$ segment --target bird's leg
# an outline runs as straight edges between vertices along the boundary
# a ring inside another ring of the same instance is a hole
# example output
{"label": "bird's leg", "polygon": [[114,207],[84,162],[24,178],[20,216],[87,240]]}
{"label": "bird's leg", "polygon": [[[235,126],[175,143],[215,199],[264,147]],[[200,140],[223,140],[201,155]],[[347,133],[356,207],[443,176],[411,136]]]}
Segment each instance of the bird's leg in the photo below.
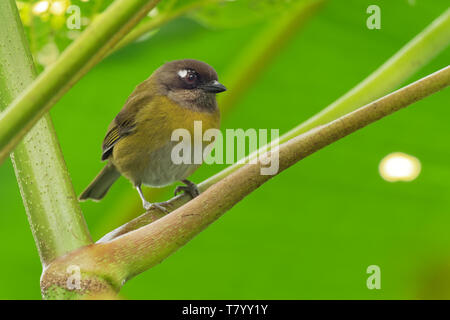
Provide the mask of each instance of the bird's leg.
{"label": "bird's leg", "polygon": [[143,194],[141,187],[141,185],[137,185],[139,186],[136,186],[136,190],[137,190],[141,199],[142,200],[144,209],[148,211],[150,208],[155,207],[162,211],[166,213],[169,211],[159,203],[151,203],[146,200]]}
{"label": "bird's leg", "polygon": [[197,197],[200,193],[198,188],[196,184],[186,179],[180,181],[187,185],[185,186],[177,186],[174,192],[174,195],[176,195],[180,192],[183,191],[190,194],[192,198],[193,198]]}

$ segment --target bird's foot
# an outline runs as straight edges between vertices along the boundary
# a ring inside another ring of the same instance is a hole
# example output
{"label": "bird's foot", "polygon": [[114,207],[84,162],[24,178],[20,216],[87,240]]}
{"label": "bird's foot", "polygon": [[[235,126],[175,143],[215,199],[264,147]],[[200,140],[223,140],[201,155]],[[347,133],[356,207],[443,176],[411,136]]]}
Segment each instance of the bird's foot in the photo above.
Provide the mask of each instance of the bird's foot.
{"label": "bird's foot", "polygon": [[180,180],[186,185],[184,186],[177,186],[174,192],[175,197],[178,193],[183,191],[183,192],[187,193],[193,198],[197,197],[200,193],[198,188],[196,184],[188,180]]}
{"label": "bird's foot", "polygon": [[147,201],[143,201],[143,206],[146,211],[150,210],[152,208],[156,208],[160,210],[165,213],[168,213],[168,211],[163,205],[167,204],[165,202],[155,203],[151,203]]}

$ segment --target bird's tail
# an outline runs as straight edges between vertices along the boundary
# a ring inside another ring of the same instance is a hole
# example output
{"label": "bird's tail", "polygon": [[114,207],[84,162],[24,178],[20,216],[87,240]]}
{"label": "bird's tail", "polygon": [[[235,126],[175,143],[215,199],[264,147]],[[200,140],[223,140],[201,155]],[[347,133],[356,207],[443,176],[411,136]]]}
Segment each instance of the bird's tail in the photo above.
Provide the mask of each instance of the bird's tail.
{"label": "bird's tail", "polygon": [[112,163],[108,163],[88,186],[79,197],[79,200],[82,201],[89,199],[100,200],[104,197],[111,186],[120,176],[120,174]]}

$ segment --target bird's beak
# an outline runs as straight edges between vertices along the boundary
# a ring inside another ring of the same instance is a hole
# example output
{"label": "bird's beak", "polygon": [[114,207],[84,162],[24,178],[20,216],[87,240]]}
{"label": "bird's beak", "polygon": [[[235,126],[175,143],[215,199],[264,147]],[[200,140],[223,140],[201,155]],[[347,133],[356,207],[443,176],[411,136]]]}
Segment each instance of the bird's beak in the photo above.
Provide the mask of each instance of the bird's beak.
{"label": "bird's beak", "polygon": [[214,93],[219,93],[227,90],[227,88],[216,80],[213,81],[208,83],[201,86],[201,90],[202,89],[207,92]]}

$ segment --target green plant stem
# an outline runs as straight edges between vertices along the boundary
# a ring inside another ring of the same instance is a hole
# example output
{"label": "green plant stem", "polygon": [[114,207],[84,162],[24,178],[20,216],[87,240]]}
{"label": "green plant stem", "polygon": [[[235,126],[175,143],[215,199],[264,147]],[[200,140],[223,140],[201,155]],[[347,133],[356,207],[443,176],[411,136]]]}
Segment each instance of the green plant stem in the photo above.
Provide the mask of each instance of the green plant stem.
{"label": "green plant stem", "polygon": [[266,28],[261,32],[247,45],[226,74],[224,83],[226,83],[228,90],[224,95],[220,96],[218,102],[222,113],[229,111],[257,80],[275,58],[306,23],[324,4],[326,0],[304,0],[292,5],[286,13],[270,22]]}
{"label": "green plant stem", "polygon": [[[75,195],[54,130],[50,116],[46,114],[32,129],[17,146],[11,157],[22,196],[35,241],[44,267],[56,258],[82,246],[92,243],[91,239]],[[0,30],[0,62],[0,110],[4,108],[32,82],[36,76],[36,72],[16,6],[13,0],[0,1],[0,16],[3,26]]]}
{"label": "green plant stem", "polygon": [[[387,93],[388,91],[393,90],[401,83],[406,80],[423,66],[446,48],[450,42],[450,8],[434,21],[373,73],[358,85],[315,116],[280,137],[275,143],[280,144],[305,132],[309,129],[322,124],[350,111],[354,110],[360,106]],[[113,238],[146,225],[163,216],[163,214],[150,212],[143,214],[109,233],[99,240],[100,242],[107,241]],[[245,158],[204,181],[198,185],[201,192],[202,192],[240,168],[244,163],[263,153],[270,145],[264,147]],[[172,211],[186,203],[190,198],[184,195],[180,195],[168,201],[168,210]],[[238,97],[232,97],[227,103],[236,102]],[[258,64],[257,68],[262,69],[268,65]],[[233,86],[239,86],[244,76]],[[267,59],[255,58],[255,60],[268,61]],[[277,43],[272,40],[272,44]]]}
{"label": "green plant stem", "polygon": [[186,243],[245,197],[271,178],[308,156],[328,145],[376,121],[434,93],[450,85],[450,66],[432,74],[327,124],[315,128],[282,144],[271,152],[279,151],[279,171],[274,175],[261,175],[261,161],[267,154],[260,156],[256,164],[246,164],[180,208],[150,224],[109,241],[82,248],[55,261],[46,271],[43,278],[44,287],[49,287],[53,284],[48,280],[63,282],[67,276],[63,271],[67,265],[75,263],[85,272],[100,275],[111,280],[114,285],[118,287],[132,277],[159,263]]}
{"label": "green plant stem", "polygon": [[16,98],[0,116],[0,163],[5,159],[23,137],[33,126],[61,97],[69,88],[108,53],[111,48],[120,41],[160,0],[116,0],[66,49],[55,63],[44,70],[42,74]]}
{"label": "green plant stem", "polygon": [[450,9],[448,9],[425,29],[414,38],[368,77],[340,98],[317,114],[281,137],[280,142],[286,141],[291,138],[309,130],[314,127],[328,122],[356,109],[357,108],[381,96],[386,94],[400,85],[446,48],[450,43]]}

